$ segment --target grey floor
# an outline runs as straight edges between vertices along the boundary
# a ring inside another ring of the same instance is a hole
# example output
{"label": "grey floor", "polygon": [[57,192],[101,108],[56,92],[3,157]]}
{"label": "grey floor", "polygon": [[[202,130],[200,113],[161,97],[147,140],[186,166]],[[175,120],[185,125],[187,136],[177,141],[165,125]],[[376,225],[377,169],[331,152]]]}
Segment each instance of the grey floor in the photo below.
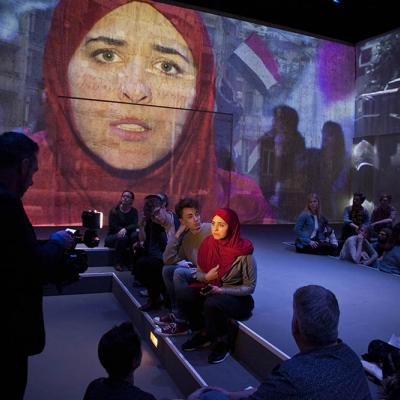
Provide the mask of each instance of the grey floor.
{"label": "grey floor", "polygon": [[337,297],[341,311],[339,331],[340,337],[346,342],[360,355],[367,351],[368,343],[374,339],[388,340],[393,333],[400,335],[400,276],[387,274],[371,268],[363,267],[344,261],[325,256],[316,256],[296,253],[294,248],[283,245],[283,241],[294,240],[291,229],[285,226],[245,227],[241,230],[243,234],[253,241],[258,268],[258,281],[254,297],[256,306],[251,319],[245,324],[290,356],[296,353],[297,349],[290,332],[290,327],[292,312],[292,295],[298,287],[310,284],[319,284],[333,291]]}
{"label": "grey floor", "polygon": [[[101,293],[101,294],[54,296],[45,297],[44,303],[47,343],[43,353],[30,358],[28,384],[24,400],[61,400],[82,399],[88,383],[94,379],[107,375],[97,359],[97,344],[102,334],[129,318],[112,293]],[[142,365],[135,374],[135,384],[144,390],[152,393],[159,399],[165,398],[174,399],[183,397],[178,389],[165,370],[159,363],[153,352],[143,342],[143,354]]]}

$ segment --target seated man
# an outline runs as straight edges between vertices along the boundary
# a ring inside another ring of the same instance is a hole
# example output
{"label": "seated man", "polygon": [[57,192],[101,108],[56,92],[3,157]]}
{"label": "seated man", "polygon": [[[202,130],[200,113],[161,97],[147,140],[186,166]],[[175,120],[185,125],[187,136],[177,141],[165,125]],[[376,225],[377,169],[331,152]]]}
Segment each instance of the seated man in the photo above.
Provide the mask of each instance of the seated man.
{"label": "seated man", "polygon": [[383,399],[388,400],[398,400],[400,397],[400,371],[397,371],[396,373],[390,376],[384,380],[382,384],[383,386],[383,392],[384,396]]}
{"label": "seated man", "polygon": [[159,330],[161,334],[168,335],[177,335],[187,333],[188,328],[182,313],[177,304],[175,293],[188,285],[194,278],[197,266],[197,255],[200,245],[205,237],[211,234],[210,223],[201,223],[198,200],[190,198],[184,198],[179,201],[174,208],[181,224],[175,235],[169,239],[163,255],[164,264],[163,271],[163,278],[171,304],[171,313],[154,319],[155,322],[160,325]]}
{"label": "seated man", "polygon": [[390,273],[399,274],[400,276],[400,222],[394,226],[392,234],[393,247],[384,252],[382,259],[378,261],[377,265],[379,270]]}
{"label": "seated man", "polygon": [[151,194],[145,197],[145,204],[152,200],[155,200],[157,205],[159,200],[161,201],[160,205],[155,208],[152,218],[153,222],[157,223],[163,227],[167,235],[167,240],[175,234],[178,225],[179,225],[177,217],[175,213],[168,209],[169,200],[167,195],[164,193],[160,193],[156,194]]}
{"label": "seated man", "polygon": [[137,248],[135,253],[139,254],[134,263],[133,270],[135,277],[138,281],[142,282],[148,291],[149,299],[147,303],[141,307],[141,311],[147,311],[159,308],[161,304],[160,295],[164,293],[165,289],[162,277],[163,259],[163,254],[169,237],[174,235],[179,226],[179,222],[175,214],[166,209],[163,203],[163,199],[157,195],[150,195],[145,198],[144,211],[144,216],[141,222],[139,235],[140,239],[143,243],[143,247],[139,252]]}
{"label": "seated man", "polygon": [[[370,400],[371,396],[369,391],[366,377],[359,358],[349,347],[338,338],[339,308],[335,295],[330,291],[320,286],[314,285],[298,288],[294,294],[293,301],[292,334],[300,351],[294,356],[273,369],[264,382],[256,389],[230,393],[221,389],[211,389],[220,393],[224,393],[228,399],[238,399],[246,397],[251,400],[285,400],[289,399],[326,400],[350,399],[355,400]],[[203,388],[193,393],[188,400],[192,400],[202,397],[210,388]],[[212,393],[207,393],[207,398],[211,397]]]}
{"label": "seated man", "polygon": [[359,229],[357,235],[353,235],[346,240],[340,253],[339,258],[344,260],[348,260],[358,264],[362,264],[367,266],[371,266],[378,259],[378,254],[368,240],[368,225],[362,225]]}
{"label": "seated man", "polygon": [[379,258],[378,260],[382,258],[383,254],[388,251],[393,247],[392,238],[392,229],[388,228],[382,228],[379,232],[377,238],[377,239],[372,245],[377,253]]}
{"label": "seated man", "polygon": [[372,213],[371,220],[371,226],[373,229],[373,235],[375,236],[379,233],[381,229],[386,228],[391,229],[396,219],[396,209],[391,205],[392,197],[390,194],[385,193],[380,196],[379,201],[379,206],[374,209]]}
{"label": "seated man", "polygon": [[357,234],[359,229],[361,225],[369,224],[369,213],[362,205],[366,198],[363,194],[359,192],[355,192],[353,195],[352,205],[347,207],[344,209],[343,220],[344,224],[342,229],[342,233],[341,240],[344,241],[349,237]]}
{"label": "seated man", "polygon": [[142,356],[140,339],[130,322],[125,322],[120,325],[113,328],[104,334],[100,340],[98,346],[98,354],[100,362],[108,374],[108,378],[97,378],[88,385],[84,396],[84,400],[138,399],[141,400],[156,400],[153,395],[142,390],[134,385],[134,372],[140,365]]}

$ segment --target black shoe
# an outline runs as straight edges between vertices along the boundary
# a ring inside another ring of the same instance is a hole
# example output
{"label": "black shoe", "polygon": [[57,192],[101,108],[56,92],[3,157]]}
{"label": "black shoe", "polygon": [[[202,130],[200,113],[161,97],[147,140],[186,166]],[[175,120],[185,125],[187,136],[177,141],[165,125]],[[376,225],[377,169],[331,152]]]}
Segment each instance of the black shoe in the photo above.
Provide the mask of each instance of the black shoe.
{"label": "black shoe", "polygon": [[185,342],[182,346],[182,350],[187,351],[192,351],[200,349],[208,346],[212,343],[211,342],[208,336],[202,335],[198,333],[191,338]]}
{"label": "black shoe", "polygon": [[145,312],[155,310],[157,310],[161,308],[162,302],[159,300],[151,300],[150,298],[150,300],[139,308],[139,310]]}
{"label": "black shoe", "polygon": [[142,287],[144,286],[143,283],[135,279],[133,279],[132,283],[132,287]]}
{"label": "black shoe", "polygon": [[212,364],[215,364],[220,363],[226,359],[229,354],[229,345],[224,342],[217,342],[214,348],[210,354],[208,358],[208,362]]}

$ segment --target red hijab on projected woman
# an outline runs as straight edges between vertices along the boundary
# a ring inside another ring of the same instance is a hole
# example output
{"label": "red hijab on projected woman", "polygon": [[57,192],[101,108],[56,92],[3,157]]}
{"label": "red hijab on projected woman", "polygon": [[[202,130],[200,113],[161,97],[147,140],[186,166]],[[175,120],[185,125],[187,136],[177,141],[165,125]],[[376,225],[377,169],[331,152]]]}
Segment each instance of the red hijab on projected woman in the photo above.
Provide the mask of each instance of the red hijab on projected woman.
{"label": "red hijab on projected woman", "polygon": [[[25,204],[34,224],[70,224],[79,222],[81,210],[95,208],[107,213],[123,187],[134,191],[139,204],[146,194],[163,191],[170,195],[172,204],[185,196],[197,197],[201,201],[203,214],[208,218],[216,206],[226,206],[229,197],[230,205],[238,210],[242,222],[247,223],[273,222],[272,213],[256,183],[250,179],[237,173],[225,171],[217,167],[214,145],[213,123],[215,74],[212,50],[206,30],[198,13],[194,11],[144,0],[166,18],[181,35],[190,51],[195,69],[195,92],[189,109],[199,111],[186,111],[180,134],[169,151],[151,164],[135,168],[114,167],[82,140],[83,135],[77,129],[70,100],[71,92],[68,80],[68,66],[76,50],[89,32],[100,19],[119,7],[130,2],[123,0],[82,0],[73,8],[67,0],[61,0],[54,13],[45,51],[44,62],[44,77],[46,97],[46,131],[32,135],[41,144],[40,168],[33,187],[26,197]],[[154,97],[147,105],[163,106]],[[118,103],[119,99],[99,99],[112,100],[121,107],[138,107]],[[109,143],[99,143],[100,147]],[[120,145],[123,152],[123,139]],[[140,157],[139,153],[131,157]]]}

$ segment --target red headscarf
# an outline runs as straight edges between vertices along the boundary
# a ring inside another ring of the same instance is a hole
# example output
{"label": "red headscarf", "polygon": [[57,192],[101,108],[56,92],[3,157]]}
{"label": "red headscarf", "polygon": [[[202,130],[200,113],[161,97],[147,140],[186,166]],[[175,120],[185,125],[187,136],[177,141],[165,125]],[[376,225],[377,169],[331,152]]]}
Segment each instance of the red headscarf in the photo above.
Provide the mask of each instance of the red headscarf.
{"label": "red headscarf", "polygon": [[[60,96],[69,96],[68,65],[76,49],[97,21],[116,8],[129,2],[129,0],[81,0],[75,4],[67,0],[61,0],[55,10],[44,54],[44,76],[47,99],[46,122],[46,140],[49,146],[54,166],[49,165],[49,154],[44,152],[41,164],[41,174],[47,168],[45,180],[54,178],[52,184],[47,186],[54,190],[51,196],[44,196],[47,202],[54,196],[63,197],[62,203],[67,195],[72,202],[86,202],[86,207],[101,208],[104,212],[104,203],[112,205],[119,196],[122,188],[132,189],[139,203],[145,195],[155,192],[165,192],[178,198],[185,195],[200,197],[206,208],[211,188],[215,193],[216,183],[216,160],[214,148],[213,122],[214,100],[214,65],[212,49],[207,33],[200,17],[196,11],[159,3],[148,0],[140,1],[150,4],[169,20],[185,40],[192,54],[196,71],[196,93],[191,109],[201,111],[189,112],[182,130],[182,134],[171,153],[154,165],[143,171],[113,171],[88,151],[76,130],[72,116],[70,101]],[[76,204],[79,213],[83,210]],[[77,198],[71,199],[75,192]]]}
{"label": "red headscarf", "polygon": [[45,50],[44,61],[44,79],[47,98],[46,109],[46,133],[34,136],[41,145],[40,158],[40,169],[35,178],[35,184],[23,201],[34,224],[53,224],[64,225],[80,222],[80,214],[83,209],[94,208],[107,213],[118,199],[122,188],[135,192],[136,204],[140,205],[147,194],[157,192],[169,193],[171,204],[186,196],[199,198],[204,216],[209,217],[215,205],[226,205],[230,199],[232,205],[239,205],[243,221],[252,223],[273,222],[271,218],[265,221],[265,216],[272,217],[272,211],[267,205],[258,186],[250,179],[234,172],[229,173],[218,168],[215,154],[213,120],[215,75],[213,53],[209,38],[200,16],[196,11],[147,0],[137,0],[151,5],[170,21],[185,40],[192,54],[196,71],[196,93],[191,109],[201,111],[189,112],[178,141],[170,154],[143,171],[124,171],[112,169],[87,149],[75,127],[70,101],[64,97],[70,96],[68,77],[68,65],[75,51],[97,21],[116,8],[130,2],[129,0],[82,0],[75,2],[68,0],[60,0],[54,12]]}
{"label": "red headscarf", "polygon": [[199,249],[198,256],[198,264],[202,271],[206,273],[211,269],[219,265],[218,274],[219,281],[228,270],[229,270],[236,259],[240,256],[252,254],[254,249],[251,241],[241,238],[240,233],[240,224],[238,216],[232,209],[226,208],[220,208],[215,211],[213,217],[218,216],[224,220],[228,225],[228,231],[227,236],[223,239],[217,240],[211,235],[204,239]]}

